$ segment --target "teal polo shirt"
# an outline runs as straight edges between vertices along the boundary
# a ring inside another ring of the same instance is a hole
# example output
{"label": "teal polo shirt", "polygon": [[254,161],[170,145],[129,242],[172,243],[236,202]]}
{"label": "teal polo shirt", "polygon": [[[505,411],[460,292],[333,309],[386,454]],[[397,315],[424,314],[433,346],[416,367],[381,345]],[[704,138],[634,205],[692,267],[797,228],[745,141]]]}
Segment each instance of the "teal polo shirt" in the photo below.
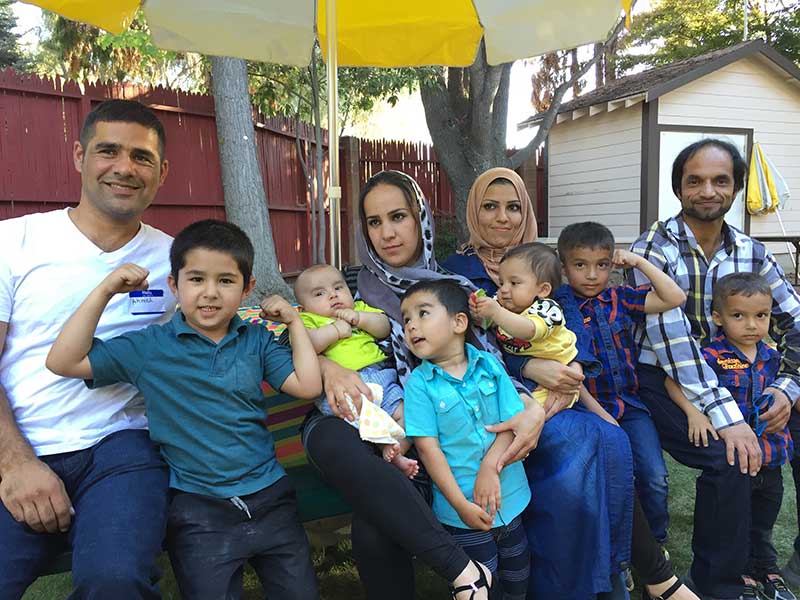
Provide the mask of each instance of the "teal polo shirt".
{"label": "teal polo shirt", "polygon": [[[501,363],[493,356],[466,343],[468,365],[463,378],[459,380],[425,359],[412,373],[404,388],[404,410],[406,433],[412,437],[436,437],[456,480],[466,499],[473,501],[474,484],[481,462],[496,438],[496,434],[486,431],[485,426],[505,421],[524,409],[522,400]],[[522,461],[504,467],[500,474],[502,501],[492,527],[507,525],[527,507],[531,496]],[[468,528],[434,483],[433,510],[441,522],[454,527]]]}
{"label": "teal polo shirt", "polygon": [[125,382],[135,385],[144,395],[151,439],[160,446],[161,453],[170,468],[170,487],[183,491],[223,498],[251,494],[268,486],[286,474],[276,458],[273,438],[265,423],[267,405],[260,385],[264,379],[277,391],[294,369],[290,349],[278,343],[270,332],[262,326],[245,323],[237,315],[232,319],[226,336],[217,344],[186,325],[181,313],[177,312],[169,322],[126,333],[106,341],[95,339],[89,354],[94,379],[86,382],[90,388]]}

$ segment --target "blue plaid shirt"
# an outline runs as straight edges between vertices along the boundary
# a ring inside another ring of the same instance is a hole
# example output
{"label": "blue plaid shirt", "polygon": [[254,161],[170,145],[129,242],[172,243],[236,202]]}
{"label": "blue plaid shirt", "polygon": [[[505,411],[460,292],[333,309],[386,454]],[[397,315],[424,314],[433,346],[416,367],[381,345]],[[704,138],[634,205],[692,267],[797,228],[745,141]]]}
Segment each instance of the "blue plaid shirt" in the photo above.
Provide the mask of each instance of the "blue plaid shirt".
{"label": "blue plaid shirt", "polygon": [[[639,362],[661,367],[681,386],[686,397],[709,417],[715,428],[720,429],[743,422],[742,414],[729,391],[719,386],[716,375],[703,358],[699,345],[709,342],[718,332],[711,318],[712,289],[717,279],[734,272],[754,272],[764,276],[772,288],[773,302],[770,335],[778,344],[778,351],[782,357],[779,372],[772,386],[783,391],[793,404],[800,394],[800,297],[786,280],[783,271],[763,244],[727,224],[723,224],[721,245],[709,260],[680,215],[663,222],[657,222],[632,245],[632,251],[643,256],[666,273],[689,293],[684,307],[646,316],[645,325],[637,327],[635,337],[640,346]],[[647,284],[647,278],[635,269],[628,273],[634,284]]]}
{"label": "blue plaid shirt", "polygon": [[[746,420],[753,409],[752,403],[754,398],[759,398],[766,387],[770,387],[778,373],[780,362],[780,354],[762,342],[758,343],[756,359],[752,363],[741,351],[728,341],[724,333],[720,333],[713,341],[702,349],[703,356],[716,374],[720,384],[731,393]],[[793,443],[788,426],[779,432],[769,434],[764,433],[758,438],[763,457],[763,465],[769,467],[782,465],[789,462],[793,455]]]}
{"label": "blue plaid shirt", "polygon": [[593,298],[584,298],[574,293],[576,301],[583,317],[584,328],[591,333],[594,353],[602,365],[600,373],[593,377],[587,377],[585,384],[588,390],[611,416],[618,420],[623,417],[625,404],[643,407],[638,397],[638,382],[636,371],[638,348],[631,333],[633,322],[643,323],[645,301],[650,289],[649,285],[639,287],[623,286],[608,288]]}

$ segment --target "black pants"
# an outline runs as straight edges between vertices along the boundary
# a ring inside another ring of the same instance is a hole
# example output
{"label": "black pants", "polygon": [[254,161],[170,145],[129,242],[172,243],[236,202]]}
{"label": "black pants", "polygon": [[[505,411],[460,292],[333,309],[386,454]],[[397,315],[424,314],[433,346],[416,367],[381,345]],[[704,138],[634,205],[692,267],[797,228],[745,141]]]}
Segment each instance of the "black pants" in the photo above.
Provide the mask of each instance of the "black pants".
{"label": "black pants", "polygon": [[681,409],[670,400],[664,388],[665,372],[658,368],[640,364],[638,370],[641,399],[647,406],[656,425],[663,448],[682,464],[702,471],[696,482],[696,493],[692,547],[694,555],[691,571],[692,578],[702,593],[720,597],[735,597],[743,593],[741,575],[746,573],[751,519],[751,484],[749,475],[741,473],[738,462],[732,467],[727,463],[726,448],[723,440],[709,440],[709,446],[697,448],[689,442],[687,418]]}
{"label": "black pants", "polygon": [[772,531],[781,508],[783,493],[783,481],[780,467],[762,467],[758,474],[751,479],[751,516],[749,561],[746,573],[758,580],[768,573],[778,573],[777,561],[778,555],[772,541]]}
{"label": "black pants", "polygon": [[650,585],[664,582],[674,575],[671,564],[665,557],[651,530],[649,523],[636,494],[634,498],[631,562],[643,584]]}
{"label": "black pants", "polygon": [[336,417],[322,417],[317,413],[306,422],[303,438],[308,456],[326,481],[341,493],[353,509],[352,534],[353,555],[368,599],[410,600],[415,597],[412,556],[417,556],[450,583],[468,564],[469,558],[442,527],[423,498],[407,477],[376,454],[374,446],[362,442],[355,428]]}
{"label": "black pants", "polygon": [[797,514],[798,534],[794,542],[794,551],[800,553],[800,413],[793,409],[788,424],[794,445],[795,450],[795,454],[791,461],[792,473],[795,485],[795,489],[797,504]]}
{"label": "black pants", "polygon": [[295,492],[286,476],[263,490],[237,499],[237,505],[230,500],[180,492],[175,493],[170,504],[168,519],[167,544],[173,568],[182,596],[188,600],[233,600],[241,597],[243,568],[247,561],[253,566],[268,598],[292,600],[319,600],[317,584],[306,535],[298,517]]}

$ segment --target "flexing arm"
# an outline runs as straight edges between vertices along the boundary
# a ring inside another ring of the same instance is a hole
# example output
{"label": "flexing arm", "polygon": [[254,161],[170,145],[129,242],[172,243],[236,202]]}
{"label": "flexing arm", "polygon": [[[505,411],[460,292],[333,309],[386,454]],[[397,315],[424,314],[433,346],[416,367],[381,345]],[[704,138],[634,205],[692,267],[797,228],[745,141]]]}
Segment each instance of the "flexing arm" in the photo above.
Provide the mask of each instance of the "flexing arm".
{"label": "flexing arm", "polygon": [[[35,531],[53,533],[60,531],[65,533],[69,528],[74,511],[70,499],[60,478],[43,462],[38,459],[34,451],[19,429],[4,389],[0,385],[0,500],[16,521],[25,523]],[[2,354],[8,329],[8,323],[0,322],[0,356]]]}
{"label": "flexing arm", "polygon": [[268,319],[285,323],[289,331],[290,341],[294,370],[285,380],[281,386],[281,391],[299,399],[315,399],[322,393],[322,386],[319,362],[316,351],[312,343],[307,330],[297,310],[293,307],[282,297],[274,295],[264,299],[261,304],[262,312]]}
{"label": "flexing arm", "polygon": [[431,478],[451,505],[457,512],[462,521],[470,528],[488,531],[492,526],[493,518],[482,508],[476,504],[467,500],[457,483],[444,454],[441,449],[437,437],[414,437],[414,443],[421,458]]}
{"label": "flexing arm", "polygon": [[92,379],[93,375],[88,355],[92,346],[93,336],[103,312],[108,303],[115,294],[147,289],[148,270],[131,263],[126,263],[113,271],[94,289],[64,325],[48,355],[45,366],[57,375],[82,379]]}
{"label": "flexing arm", "polygon": [[653,288],[652,292],[648,293],[645,302],[645,313],[649,314],[662,312],[679,306],[685,302],[686,294],[671,277],[640,255],[624,250],[616,250],[613,259],[615,266],[638,269],[650,282]]}

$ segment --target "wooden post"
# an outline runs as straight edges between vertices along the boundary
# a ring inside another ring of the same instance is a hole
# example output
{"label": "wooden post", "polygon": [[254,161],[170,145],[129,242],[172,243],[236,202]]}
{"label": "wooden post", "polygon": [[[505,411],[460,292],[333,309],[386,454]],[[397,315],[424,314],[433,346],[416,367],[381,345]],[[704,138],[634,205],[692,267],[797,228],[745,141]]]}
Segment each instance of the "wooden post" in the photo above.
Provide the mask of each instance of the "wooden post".
{"label": "wooden post", "polygon": [[361,264],[358,257],[356,241],[356,233],[360,227],[360,220],[358,206],[361,185],[360,178],[360,140],[354,136],[341,137],[340,143],[342,151],[341,169],[344,175],[343,204],[348,219],[347,238],[342,240],[349,252],[350,264],[355,265]]}

